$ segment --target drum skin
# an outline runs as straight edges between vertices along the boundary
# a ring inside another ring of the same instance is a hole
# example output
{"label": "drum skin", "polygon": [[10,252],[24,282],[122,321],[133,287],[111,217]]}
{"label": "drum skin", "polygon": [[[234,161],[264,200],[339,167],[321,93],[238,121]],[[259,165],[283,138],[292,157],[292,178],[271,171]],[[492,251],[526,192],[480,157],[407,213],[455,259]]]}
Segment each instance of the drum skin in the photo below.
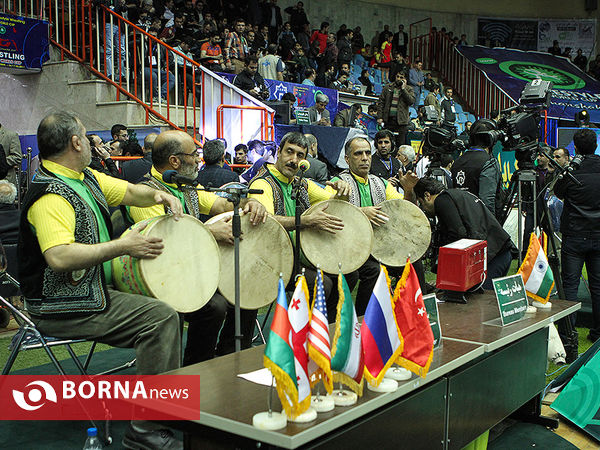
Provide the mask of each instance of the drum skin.
{"label": "drum skin", "polygon": [[[250,222],[249,215],[245,214],[240,217],[242,233],[242,238],[240,242],[240,304],[243,309],[257,309],[269,304],[277,298],[279,276],[282,272],[284,284],[288,283],[292,275],[293,269],[293,248],[288,234],[283,227],[272,216],[268,216],[265,222],[253,226]],[[219,291],[231,304],[235,305],[234,245],[219,242],[221,269]],[[213,217],[206,222],[207,225],[233,216],[233,212],[226,212]]]}
{"label": "drum skin", "polygon": [[334,234],[321,230],[306,228],[301,230],[301,248],[304,255],[310,263],[328,273],[336,274],[340,271],[345,274],[355,271],[365,263],[371,253],[373,237],[373,231],[368,218],[359,208],[345,201],[333,199],[312,206],[303,214],[310,214],[317,208],[327,204],[326,213],[341,218],[344,224],[344,228]]}
{"label": "drum skin", "polygon": [[119,291],[138,294],[156,298],[170,305],[177,311],[183,313],[197,311],[208,302],[216,291],[219,282],[220,266],[219,251],[216,241],[208,229],[200,221],[186,214],[177,221],[172,216],[166,215],[137,223],[125,231],[124,235],[143,226],[144,222],[148,224],[140,234],[162,238],[164,247],[162,254],[153,259],[140,259],[125,255],[112,259],[113,281]]}
{"label": "drum skin", "polygon": [[429,246],[431,238],[431,229],[428,219],[419,207],[408,201],[399,199],[385,201],[379,204],[381,211],[389,217],[389,221],[382,225],[373,227],[374,236],[372,254],[375,259],[385,265],[393,267],[405,266],[408,256],[412,262],[421,258]]}

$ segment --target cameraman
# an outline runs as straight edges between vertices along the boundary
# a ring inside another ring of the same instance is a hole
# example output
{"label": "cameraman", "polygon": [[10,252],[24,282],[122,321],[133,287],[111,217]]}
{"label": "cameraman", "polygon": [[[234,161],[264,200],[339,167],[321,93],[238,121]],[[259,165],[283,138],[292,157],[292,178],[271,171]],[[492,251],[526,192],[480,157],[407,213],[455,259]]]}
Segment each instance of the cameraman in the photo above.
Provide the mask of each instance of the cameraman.
{"label": "cameraman", "polygon": [[573,173],[574,177],[582,184],[578,186],[568,176],[558,180],[554,187],[554,194],[565,201],[561,218],[562,245],[561,254],[562,278],[566,300],[577,301],[578,288],[584,262],[587,270],[592,303],[593,325],[587,337],[591,341],[596,341],[600,336],[600,195],[600,156],[594,154],[597,146],[597,139],[596,134],[593,130],[584,128],[577,131],[573,138],[576,157],[582,158],[581,164]]}
{"label": "cameraman", "polygon": [[496,130],[496,126],[494,122],[488,119],[480,119],[472,125],[469,138],[470,148],[464,151],[462,155],[455,161],[451,169],[453,187],[465,190],[479,197],[491,213],[497,217],[496,211],[501,209],[502,205],[495,201],[501,190],[501,170],[498,162],[491,153],[490,140],[485,132]]}

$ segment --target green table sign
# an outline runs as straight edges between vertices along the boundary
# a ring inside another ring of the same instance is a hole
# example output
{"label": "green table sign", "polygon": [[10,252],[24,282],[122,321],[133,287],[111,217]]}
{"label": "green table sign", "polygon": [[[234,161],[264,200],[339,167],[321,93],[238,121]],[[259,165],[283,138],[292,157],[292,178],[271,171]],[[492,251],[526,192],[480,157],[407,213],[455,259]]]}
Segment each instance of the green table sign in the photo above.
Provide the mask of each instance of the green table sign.
{"label": "green table sign", "polygon": [[296,123],[299,125],[309,125],[311,124],[309,111],[307,108],[296,108],[295,111],[296,119]]}
{"label": "green table sign", "polygon": [[423,297],[423,299],[427,313],[430,325],[433,333],[434,341],[434,349],[440,346],[442,336],[441,333],[441,329],[439,321],[439,316],[437,304],[437,299],[435,294],[431,294]]}
{"label": "green table sign", "polygon": [[493,279],[493,284],[500,311],[500,318],[503,326],[516,322],[524,318],[528,304],[526,291],[521,274]]}

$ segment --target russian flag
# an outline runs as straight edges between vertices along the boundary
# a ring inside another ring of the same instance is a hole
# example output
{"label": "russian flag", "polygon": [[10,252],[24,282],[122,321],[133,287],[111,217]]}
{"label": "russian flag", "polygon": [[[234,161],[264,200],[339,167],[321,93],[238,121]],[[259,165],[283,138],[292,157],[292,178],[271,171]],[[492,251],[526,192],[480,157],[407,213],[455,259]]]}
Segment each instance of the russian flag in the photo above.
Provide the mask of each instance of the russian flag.
{"label": "russian flag", "polygon": [[377,386],[383,378],[387,370],[403,351],[403,342],[397,326],[393,310],[389,279],[385,267],[381,266],[380,273],[365,312],[361,329],[361,335],[365,365],[364,376],[372,385]]}

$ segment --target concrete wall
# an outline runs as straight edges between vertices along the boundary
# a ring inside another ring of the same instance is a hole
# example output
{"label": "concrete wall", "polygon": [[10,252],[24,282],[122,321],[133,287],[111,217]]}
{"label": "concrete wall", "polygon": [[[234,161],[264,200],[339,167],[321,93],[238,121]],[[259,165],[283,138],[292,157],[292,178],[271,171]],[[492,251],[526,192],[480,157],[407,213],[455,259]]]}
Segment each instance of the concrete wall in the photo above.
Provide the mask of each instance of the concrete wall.
{"label": "concrete wall", "polygon": [[[370,42],[376,30],[382,30],[385,24],[390,25],[390,30],[396,32],[399,24],[403,24],[408,33],[409,24],[431,17],[434,26],[453,31],[456,36],[466,32],[469,43],[475,42],[477,30],[477,17],[490,17],[592,19],[600,17],[600,10],[587,13],[584,8],[584,0],[574,0],[567,3],[563,0],[504,0],[500,1],[480,0],[424,0],[418,1],[410,0],[303,0],[312,28],[318,28],[322,21],[329,21],[331,30],[336,31],[343,22],[353,28],[359,24],[366,42]],[[283,8],[296,4],[297,0],[280,0],[279,4]],[[600,53],[600,33],[597,33],[596,53]],[[290,17],[284,14],[284,20]]]}

